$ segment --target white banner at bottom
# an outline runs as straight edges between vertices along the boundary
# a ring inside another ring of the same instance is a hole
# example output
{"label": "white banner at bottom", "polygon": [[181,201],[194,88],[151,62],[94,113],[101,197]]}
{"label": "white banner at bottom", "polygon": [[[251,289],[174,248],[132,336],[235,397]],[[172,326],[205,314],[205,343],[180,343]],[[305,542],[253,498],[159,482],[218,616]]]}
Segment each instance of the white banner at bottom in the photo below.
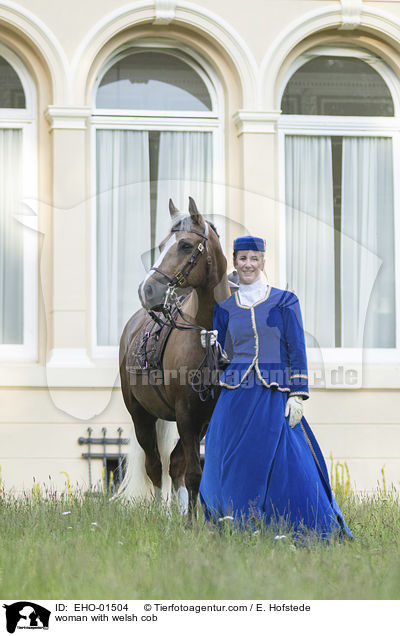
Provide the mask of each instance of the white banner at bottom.
{"label": "white banner at bottom", "polygon": [[43,631],[49,634],[71,634],[75,636],[93,634],[110,634],[119,636],[125,634],[141,634],[148,636],[165,632],[186,635],[189,629],[192,635],[208,629],[211,636],[218,631],[232,628],[245,634],[247,630],[256,630],[256,634],[291,633],[312,635],[337,636],[337,632],[350,633],[356,630],[364,636],[388,633],[398,621],[400,601],[317,601],[257,600],[109,600],[1,600],[0,623],[0,633],[30,636],[30,630]]}

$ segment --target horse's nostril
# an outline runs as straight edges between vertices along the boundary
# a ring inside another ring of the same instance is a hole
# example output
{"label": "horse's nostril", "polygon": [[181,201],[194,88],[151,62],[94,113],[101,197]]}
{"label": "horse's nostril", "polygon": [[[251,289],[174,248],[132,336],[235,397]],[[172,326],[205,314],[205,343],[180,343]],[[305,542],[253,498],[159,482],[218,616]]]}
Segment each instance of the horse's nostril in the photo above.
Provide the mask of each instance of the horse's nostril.
{"label": "horse's nostril", "polygon": [[152,285],[150,284],[152,283],[146,283],[144,287],[144,294],[147,299],[151,299],[152,298],[154,294],[154,290]]}
{"label": "horse's nostril", "polygon": [[161,284],[156,280],[153,279],[146,281],[140,286],[139,291],[139,297],[142,304],[146,309],[154,309],[163,305],[165,292],[166,292],[166,286]]}

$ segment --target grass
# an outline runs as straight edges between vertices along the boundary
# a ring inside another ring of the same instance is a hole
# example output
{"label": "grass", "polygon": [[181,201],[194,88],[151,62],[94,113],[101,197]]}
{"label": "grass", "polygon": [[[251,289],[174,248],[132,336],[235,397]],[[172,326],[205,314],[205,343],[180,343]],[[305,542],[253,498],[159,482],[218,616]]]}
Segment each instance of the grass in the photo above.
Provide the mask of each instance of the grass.
{"label": "grass", "polygon": [[43,497],[37,486],[32,495],[16,499],[4,494],[0,498],[0,598],[66,599],[397,599],[400,595],[400,502],[394,489],[361,498],[351,494],[340,494],[339,501],[345,518],[355,537],[354,542],[333,540],[325,544],[311,539],[301,545],[294,543],[290,534],[284,539],[274,540],[275,532],[270,528],[258,532],[233,532],[229,525],[220,531],[207,527],[200,511],[199,520],[189,528],[174,507],[168,514],[152,504],[127,505],[108,501],[101,497],[83,497],[69,493]]}

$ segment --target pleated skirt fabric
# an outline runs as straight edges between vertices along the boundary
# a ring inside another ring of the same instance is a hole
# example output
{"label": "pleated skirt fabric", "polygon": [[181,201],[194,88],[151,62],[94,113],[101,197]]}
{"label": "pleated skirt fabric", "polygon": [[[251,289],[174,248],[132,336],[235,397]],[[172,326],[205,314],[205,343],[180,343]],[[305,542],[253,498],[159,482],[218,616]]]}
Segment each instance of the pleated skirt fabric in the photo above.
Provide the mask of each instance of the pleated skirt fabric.
{"label": "pleated skirt fabric", "polygon": [[246,385],[235,389],[222,388],[221,393],[208,428],[205,441],[205,462],[200,487],[200,497],[206,519],[216,521],[223,516],[232,516],[241,527],[260,518],[266,523],[283,523],[296,532],[306,529],[313,531],[323,538],[345,534],[352,537],[330,487],[326,464],[317,442],[305,418],[293,430],[284,415],[287,399],[287,393],[252,382],[254,376]]}

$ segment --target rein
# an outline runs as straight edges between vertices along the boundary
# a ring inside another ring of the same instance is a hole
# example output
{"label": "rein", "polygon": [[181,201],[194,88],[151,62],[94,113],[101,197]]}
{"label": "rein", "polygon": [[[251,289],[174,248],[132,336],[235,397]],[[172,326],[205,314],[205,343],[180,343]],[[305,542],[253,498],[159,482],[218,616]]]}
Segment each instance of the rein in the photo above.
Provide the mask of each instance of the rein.
{"label": "rein", "polygon": [[[181,269],[172,277],[164,271],[157,267],[152,266],[151,269],[161,274],[169,280],[169,288],[183,287],[187,281],[188,276],[197,263],[204,251],[206,251],[207,257],[207,262],[206,283],[208,282],[210,265],[211,261],[208,251],[207,241],[209,234],[209,227],[207,222],[205,220],[205,229],[204,234],[194,229],[186,230],[187,232],[199,235],[202,239],[201,243],[199,243],[192,253],[189,259]],[[171,232],[176,232],[183,231],[180,224],[172,228]]]}
{"label": "rein", "polygon": [[[179,330],[196,329],[202,330],[204,327],[190,323],[183,314],[182,310],[182,306],[176,291],[178,287],[183,287],[187,281],[188,276],[196,265],[204,251],[207,255],[206,272],[206,284],[208,283],[210,271],[211,258],[208,252],[208,247],[207,242],[209,234],[209,226],[206,220],[204,234],[194,229],[184,230],[190,233],[194,233],[202,237],[202,240],[193,251],[187,262],[173,277],[158,267],[152,266],[151,269],[158,272],[169,280],[163,306],[161,312],[164,316],[167,322],[164,321],[151,310],[147,310],[153,319],[161,326],[171,326]],[[175,307],[180,317],[186,324],[178,324],[172,314]],[[176,232],[183,231],[180,224],[172,228],[171,232]]]}
{"label": "rein", "polygon": [[[181,302],[177,293],[177,288],[184,286],[189,275],[198,262],[203,253],[207,254],[206,269],[206,285],[209,280],[211,260],[208,250],[209,225],[206,220],[204,234],[194,229],[184,230],[190,233],[194,233],[200,236],[202,240],[193,251],[187,262],[175,275],[171,276],[158,267],[152,266],[151,270],[156,271],[169,280],[164,302],[161,312],[165,317],[165,321],[152,310],[147,310],[152,319],[162,327],[169,326],[181,330],[204,330],[202,326],[191,323],[183,314]],[[217,347],[210,344],[210,334],[206,336],[206,350],[204,358],[192,376],[191,385],[193,390],[198,394],[201,401],[205,401],[215,396],[215,384],[213,376],[218,368],[218,358]],[[185,324],[178,324],[174,316],[175,310]],[[180,224],[172,228],[172,232],[183,231]]]}

